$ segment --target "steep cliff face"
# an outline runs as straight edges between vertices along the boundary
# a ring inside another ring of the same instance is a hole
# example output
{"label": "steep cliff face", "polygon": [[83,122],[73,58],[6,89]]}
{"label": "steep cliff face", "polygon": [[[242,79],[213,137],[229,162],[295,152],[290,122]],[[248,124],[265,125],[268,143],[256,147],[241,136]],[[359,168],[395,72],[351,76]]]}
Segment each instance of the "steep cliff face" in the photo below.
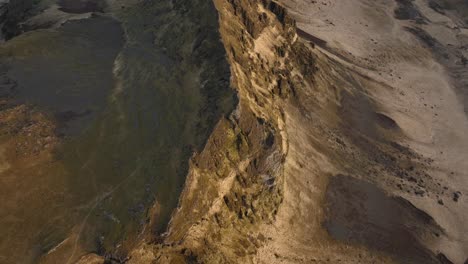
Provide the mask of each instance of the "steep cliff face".
{"label": "steep cliff face", "polygon": [[[457,238],[463,230],[449,230],[420,208],[434,207],[457,194],[457,202],[461,193],[445,179],[438,176],[431,156],[412,145],[406,123],[400,119],[396,120],[390,101],[398,99],[401,89],[378,77],[382,60],[355,57],[349,52],[366,37],[356,34],[357,42],[327,43],[334,40],[332,35],[327,38],[317,37],[307,25],[314,19],[310,14],[334,8],[336,3],[307,3],[300,1],[281,1],[301,24],[299,29],[284,7],[273,1],[215,0],[223,42],[231,65],[231,82],[240,99],[239,105],[229,118],[220,121],[203,152],[195,155],[190,163],[190,171],[178,209],[174,214],[166,237],[159,241],[148,241],[131,254],[130,263],[178,263],[189,262],[212,263],[391,263],[395,262],[436,263],[449,263],[448,255],[457,263],[461,263],[466,242]],[[419,62],[431,57],[427,50],[408,45],[406,49],[394,48],[394,55],[381,56],[389,61]],[[365,30],[362,22],[362,34],[375,33],[373,28]],[[389,4],[362,4],[363,9],[370,5],[393,7]],[[341,20],[339,14],[331,12],[326,14]],[[462,220],[463,216],[453,214],[454,219]],[[322,23],[330,20],[320,17]],[[316,31],[325,25],[318,24]]]}
{"label": "steep cliff face", "polygon": [[[94,1],[61,1],[28,20],[31,0],[11,0],[8,5],[0,4],[0,22],[5,37],[10,38],[30,29],[57,27],[59,31],[74,26],[64,22],[73,18],[88,26],[82,31],[97,37],[101,54],[118,42],[100,32],[112,32],[109,28],[100,29],[86,20],[114,20],[105,15],[90,15],[108,10],[122,23],[127,41],[119,55],[113,53],[105,70],[113,67],[117,86],[111,97],[112,109],[96,131],[91,133],[83,152],[62,170],[107,176],[98,169],[106,167],[113,171],[120,160],[125,160],[128,168],[115,168],[124,178],[111,191],[113,198],[99,191],[86,197],[98,196],[75,232],[49,237],[30,261],[42,255],[45,264],[67,259],[69,263],[91,250],[103,255],[90,254],[81,258],[80,263],[122,262],[121,256],[132,250],[125,262],[138,263],[465,263],[468,256],[468,205],[465,197],[468,192],[468,120],[466,115],[468,38],[467,3],[460,0],[429,1],[423,0],[318,0],[240,0]],[[52,172],[23,164],[49,164],[55,146],[61,142],[55,131],[59,129],[51,117],[8,102],[18,84],[3,76],[0,92],[0,134],[13,138],[6,150],[0,149],[0,158],[12,156],[20,162],[0,163],[0,174],[15,170],[27,184],[49,188],[38,193],[39,199],[28,199],[43,203],[64,198],[49,198],[53,185],[43,185],[48,178],[35,176],[34,171],[50,176]],[[149,224],[142,220],[134,230],[138,237],[113,238],[121,228],[119,220],[130,214],[133,222],[150,215]],[[4,225],[25,230],[24,237],[42,228],[49,220],[48,211],[41,210],[40,221],[29,216],[31,231],[13,217],[18,226]],[[90,222],[89,248],[80,248],[79,241],[88,218],[93,215],[110,219],[114,222]],[[144,204],[152,204],[155,190],[157,201],[148,213],[140,202],[128,210],[125,201],[138,199],[137,189],[145,189]],[[118,188],[131,177],[144,179],[160,172],[167,181],[136,182],[125,186],[126,193]],[[177,209],[173,213],[166,233],[161,235],[177,198],[187,167],[189,172]],[[26,239],[12,228],[17,240],[1,243],[6,253],[12,245],[26,247]],[[92,189],[80,177],[70,177],[79,194]],[[16,189],[4,184],[10,192],[1,193],[15,210],[28,211],[12,202]],[[239,98],[234,112],[217,120],[231,110],[233,101],[226,81],[230,72],[230,84]],[[132,122],[135,115],[141,125],[161,124],[166,130],[142,130]],[[65,211],[65,217],[58,217],[51,230],[66,221],[68,225],[79,218]],[[46,36],[38,54],[47,54],[52,44],[60,43]],[[89,157],[106,157],[121,152],[119,159],[88,162]],[[30,52],[30,47],[11,43],[7,48]],[[59,177],[49,181],[64,190]],[[216,18],[224,48],[217,40]],[[31,33],[16,41],[28,44]],[[109,214],[103,203],[121,213]],[[69,58],[72,62],[83,61],[84,55]],[[147,147],[153,147],[143,158],[139,153]],[[8,57],[14,53],[6,49],[1,55]],[[163,118],[154,123],[154,113]],[[72,145],[73,154],[81,148]],[[77,54],[78,48],[64,55]],[[133,167],[137,159],[145,162]],[[73,114],[65,112],[63,119]],[[195,151],[188,163],[184,162]]]}
{"label": "steep cliff face", "polygon": [[[190,171],[178,210],[174,213],[167,236],[162,243],[145,245],[132,254],[130,261],[136,263],[152,261],[169,262],[182,262],[195,261],[209,263],[237,262],[243,260],[249,262],[259,247],[269,239],[260,230],[260,226],[273,223],[283,196],[283,165],[288,146],[283,132],[284,120],[279,103],[291,94],[292,89],[287,82],[286,57],[287,48],[283,46],[293,42],[295,36],[292,27],[294,22],[283,15],[284,10],[269,2],[259,5],[250,1],[217,1],[216,6],[220,12],[221,32],[231,65],[232,78],[231,83],[238,93],[239,103],[236,110],[227,118],[220,121],[215,129],[204,150],[192,158],[190,165]],[[259,14],[257,8],[266,8]],[[260,44],[254,43],[261,36]]]}
{"label": "steep cliff face", "polygon": [[313,121],[310,115],[319,110],[325,115],[315,122],[338,122],[336,106],[335,90],[329,87],[335,80],[329,74],[331,67],[314,53],[310,45],[298,39],[294,22],[287,14],[286,10],[273,1],[215,1],[220,17],[220,30],[231,66],[232,84],[237,91],[241,103],[228,119],[221,120],[203,152],[193,158],[188,179],[178,209],[174,214],[168,233],[162,243],[146,244],[131,254],[130,263],[143,263],[152,261],[164,263],[196,261],[202,263],[226,263],[287,261],[291,262],[348,258],[356,261],[364,257],[367,262],[387,260],[379,254],[373,254],[362,248],[338,244],[329,239],[321,226],[324,216],[322,208],[328,174],[338,171],[324,155],[331,154],[325,148],[329,143],[339,146],[340,140],[323,131],[323,127]]}

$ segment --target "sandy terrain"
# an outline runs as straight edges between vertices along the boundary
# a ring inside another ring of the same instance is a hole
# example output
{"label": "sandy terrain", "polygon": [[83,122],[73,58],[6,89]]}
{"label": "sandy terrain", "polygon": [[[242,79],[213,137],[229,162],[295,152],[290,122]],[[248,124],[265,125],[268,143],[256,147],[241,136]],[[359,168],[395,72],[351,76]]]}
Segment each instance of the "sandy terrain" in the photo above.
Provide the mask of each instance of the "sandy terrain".
{"label": "sandy terrain", "polygon": [[[437,239],[420,238],[423,244],[436,254],[442,253],[454,263],[464,263],[468,256],[468,204],[464,195],[468,190],[468,122],[466,111],[467,70],[465,61],[467,40],[465,35],[466,25],[462,18],[466,9],[466,3],[453,3],[456,9],[436,10],[429,8],[427,1],[418,1],[401,8],[396,1],[282,1],[296,20],[301,38],[315,43],[316,53],[341,66],[329,69],[336,72],[341,67],[351,75],[361,76],[359,83],[344,83],[352,89],[362,89],[361,95],[372,100],[380,111],[402,130],[398,140],[401,145],[407,146],[428,161],[426,168],[428,175],[415,179],[427,181],[419,191],[407,190],[404,184],[412,184],[406,180],[395,187],[391,174],[372,177],[354,175],[357,178],[366,178],[384,191],[389,197],[400,196],[422,211],[430,215],[445,234]],[[326,242],[317,242],[318,237],[327,237],[320,228],[323,218],[322,205],[328,175],[336,174],[337,163],[333,156],[326,156],[307,146],[314,142],[314,134],[303,131],[304,118],[297,115],[289,119],[290,152],[286,164],[285,203],[279,213],[274,237],[282,238],[263,251],[271,255],[271,249],[281,250],[291,262],[295,262],[292,248],[304,247],[304,252],[315,250],[323,254],[327,252],[345,252]],[[310,226],[311,233],[304,236],[310,240],[297,241],[297,237],[304,233],[303,226]],[[291,221],[303,222],[295,233]],[[331,122],[322,115],[318,117],[330,127]],[[367,224],[377,224],[366,215]],[[349,174],[350,170],[339,169],[339,173]],[[404,14],[399,17],[398,13],[400,8]],[[365,237],[365,231],[357,234]],[[328,204],[337,205],[328,200]],[[309,252],[303,255],[315,255]]]}

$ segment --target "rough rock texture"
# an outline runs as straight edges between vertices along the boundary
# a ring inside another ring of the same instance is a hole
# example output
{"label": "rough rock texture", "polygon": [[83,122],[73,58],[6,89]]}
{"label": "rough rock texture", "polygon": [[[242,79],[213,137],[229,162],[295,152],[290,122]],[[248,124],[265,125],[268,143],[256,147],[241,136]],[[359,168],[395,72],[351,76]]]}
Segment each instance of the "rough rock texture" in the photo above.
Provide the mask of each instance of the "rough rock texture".
{"label": "rough rock texture", "polygon": [[[231,65],[233,86],[237,89],[240,100],[238,108],[229,119],[221,121],[203,152],[193,158],[189,177],[178,209],[175,213],[167,236],[162,243],[144,245],[131,255],[130,263],[142,263],[152,261],[164,263],[193,261],[204,263],[274,262],[279,261],[300,262],[321,261],[344,258],[357,259],[364,258],[370,262],[389,260],[383,256],[369,252],[363,248],[342,245],[331,240],[321,228],[323,218],[322,201],[326,187],[326,174],[333,170],[315,148],[323,147],[324,142],[315,142],[313,135],[307,133],[307,129],[319,129],[319,124],[314,128],[309,112],[323,103],[334,91],[318,85],[324,76],[320,75],[320,60],[307,43],[301,41],[297,38],[294,21],[286,15],[286,10],[274,2],[230,1],[215,1],[220,16],[221,32]],[[328,139],[329,135],[323,131],[317,131],[318,140]]]}
{"label": "rough rock texture", "polygon": [[[190,171],[178,209],[174,214],[167,235],[154,241],[146,241],[130,255],[130,263],[428,263],[464,263],[467,257],[465,194],[467,190],[465,164],[466,157],[466,116],[462,105],[454,94],[464,94],[463,85],[466,77],[462,71],[463,58],[457,72],[436,58],[433,48],[440,42],[418,26],[435,17],[427,15],[426,2],[416,1],[348,1],[282,1],[297,21],[299,30],[285,8],[273,1],[214,0],[219,15],[221,35],[231,64],[232,84],[237,91],[240,101],[238,107],[229,118],[220,121],[204,150],[191,159]],[[458,80],[452,80],[445,75],[445,68],[458,74]],[[432,1],[431,8],[443,12]],[[443,52],[449,44],[438,46]],[[448,153],[443,158],[433,153]],[[425,101],[421,93],[429,93]]]}
{"label": "rough rock texture", "polygon": [[[222,36],[231,62],[232,80],[233,86],[237,88],[240,102],[237,108],[229,118],[220,121],[203,151],[192,159],[190,171],[179,209],[174,214],[168,234],[163,243],[155,245],[148,245],[134,252],[130,262],[138,263],[155,259],[162,262],[183,261],[195,260],[199,262],[212,263],[235,262],[243,258],[248,262],[258,249],[267,239],[259,230],[259,225],[272,223],[282,200],[283,170],[282,163],[287,150],[287,144],[283,140],[280,128],[285,124],[275,101],[291,93],[286,86],[280,91],[273,91],[278,85],[267,85],[273,80],[267,79],[273,65],[284,64],[284,55],[271,54],[271,61],[256,54],[254,40],[251,35],[259,34],[272,23],[281,28],[281,32],[271,32],[268,40],[291,41],[294,34],[283,29],[291,20],[281,24],[272,13],[267,13],[262,17],[258,17],[255,9],[251,9],[252,2],[216,2],[218,10],[226,10],[220,13],[221,21],[226,22],[221,27]],[[277,52],[282,53],[282,47],[278,46]],[[249,9],[255,12],[242,13]],[[258,77],[251,78],[256,72]]]}

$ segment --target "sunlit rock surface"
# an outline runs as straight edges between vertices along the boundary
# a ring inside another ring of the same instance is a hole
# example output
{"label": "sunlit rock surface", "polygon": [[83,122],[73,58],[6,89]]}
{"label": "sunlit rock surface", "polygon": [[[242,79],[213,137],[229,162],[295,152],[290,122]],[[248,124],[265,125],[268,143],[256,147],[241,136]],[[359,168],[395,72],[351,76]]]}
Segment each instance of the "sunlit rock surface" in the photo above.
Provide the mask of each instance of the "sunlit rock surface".
{"label": "sunlit rock surface", "polygon": [[[1,44],[2,86],[0,173],[5,192],[1,191],[3,227],[0,262],[94,263],[466,263],[468,256],[467,202],[468,184],[468,123],[467,114],[468,2],[459,0],[395,0],[315,1],[297,0],[129,1],[41,1],[23,14],[23,23],[12,23],[4,35],[8,41]],[[83,29],[86,23],[97,23],[93,29],[70,35],[81,41],[77,46],[60,44],[70,28]],[[57,68],[41,66],[41,57],[55,55]],[[67,49],[82,50],[79,61]],[[36,218],[37,226],[21,221]],[[17,255],[4,254],[13,248]]]}

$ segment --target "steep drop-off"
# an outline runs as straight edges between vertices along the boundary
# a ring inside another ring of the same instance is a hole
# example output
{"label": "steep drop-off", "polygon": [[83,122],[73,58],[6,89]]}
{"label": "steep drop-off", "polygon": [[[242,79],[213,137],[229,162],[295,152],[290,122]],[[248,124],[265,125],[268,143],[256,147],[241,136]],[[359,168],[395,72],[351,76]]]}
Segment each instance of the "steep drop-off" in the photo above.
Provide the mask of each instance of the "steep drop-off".
{"label": "steep drop-off", "polygon": [[[381,48],[383,61],[365,57],[354,57],[354,47],[373,50],[358,43],[375,41],[372,33],[388,30],[383,20],[399,20],[397,4],[391,1],[363,1],[356,5],[334,1],[284,1],[285,8],[274,1],[214,0],[220,16],[220,31],[231,66],[231,82],[240,99],[237,109],[226,119],[220,121],[204,150],[192,158],[188,179],[166,235],[162,241],[146,241],[130,255],[130,263],[451,263],[463,263],[467,257],[465,202],[463,196],[467,187],[462,162],[451,169],[435,164],[433,153],[439,151],[437,145],[428,144],[425,151],[414,144],[416,135],[410,124],[418,124],[419,99],[412,96],[401,98],[406,93],[413,93],[411,84],[391,82],[381,77],[393,63],[400,63],[418,73],[432,65],[435,72],[440,66],[433,59],[430,48],[422,46],[417,39],[397,34],[387,36],[396,45],[391,52]],[[460,125],[461,132],[450,135],[463,146],[468,142],[463,134],[466,117],[450,93],[451,84],[440,79],[443,99],[439,108],[452,107],[454,118],[446,117],[449,123]],[[354,36],[344,35],[345,41],[336,42],[341,36],[329,28],[319,31],[320,27],[333,26],[332,18],[340,22],[344,32],[356,31]],[[413,83],[425,75],[402,75],[394,77]],[[458,161],[467,157],[466,148],[454,146]],[[436,123],[424,123],[430,130],[445,131]],[[360,27],[352,28],[354,20],[362,20]],[[300,23],[298,29],[288,9]],[[314,30],[322,32],[324,37],[314,35]],[[406,48],[396,47],[406,40]],[[360,9],[359,16],[350,15]],[[400,114],[409,112],[404,120]],[[348,13],[338,13],[343,7]],[[405,101],[404,106],[393,103]]]}
{"label": "steep drop-off", "polygon": [[[22,146],[35,154],[35,139],[45,147],[33,159],[32,170],[50,163],[51,149],[65,150],[60,164],[74,176],[98,171],[87,181],[71,176],[64,182],[55,179],[49,188],[80,187],[69,191],[77,197],[84,190],[93,193],[91,202],[74,204],[79,213],[58,220],[76,219],[80,221],[67,223],[65,231],[39,236],[40,246],[29,258],[47,263],[73,262],[84,263],[458,263],[466,263],[468,257],[467,200],[468,120],[466,115],[468,26],[466,2],[458,0],[356,0],[352,1],[326,0],[236,0],[90,1],[62,1],[20,25],[12,23],[10,36],[45,27],[63,30],[70,19],[105,19],[118,21],[124,32],[125,42],[114,62],[115,84],[102,118],[76,141],[63,141],[56,132],[63,129],[53,115],[11,103],[14,93],[1,97],[0,126],[8,144]],[[10,149],[1,153],[0,176],[15,169]],[[3,91],[12,91],[15,85],[6,77]],[[35,36],[32,32],[12,39],[13,43]],[[234,110],[229,84],[238,95]],[[15,53],[5,51],[3,56],[11,58]],[[4,252],[8,250],[8,241],[1,244]],[[15,245],[24,246],[18,237]],[[101,11],[112,15],[95,15]],[[10,216],[3,221],[18,220]],[[122,225],[127,220],[135,225]]]}

